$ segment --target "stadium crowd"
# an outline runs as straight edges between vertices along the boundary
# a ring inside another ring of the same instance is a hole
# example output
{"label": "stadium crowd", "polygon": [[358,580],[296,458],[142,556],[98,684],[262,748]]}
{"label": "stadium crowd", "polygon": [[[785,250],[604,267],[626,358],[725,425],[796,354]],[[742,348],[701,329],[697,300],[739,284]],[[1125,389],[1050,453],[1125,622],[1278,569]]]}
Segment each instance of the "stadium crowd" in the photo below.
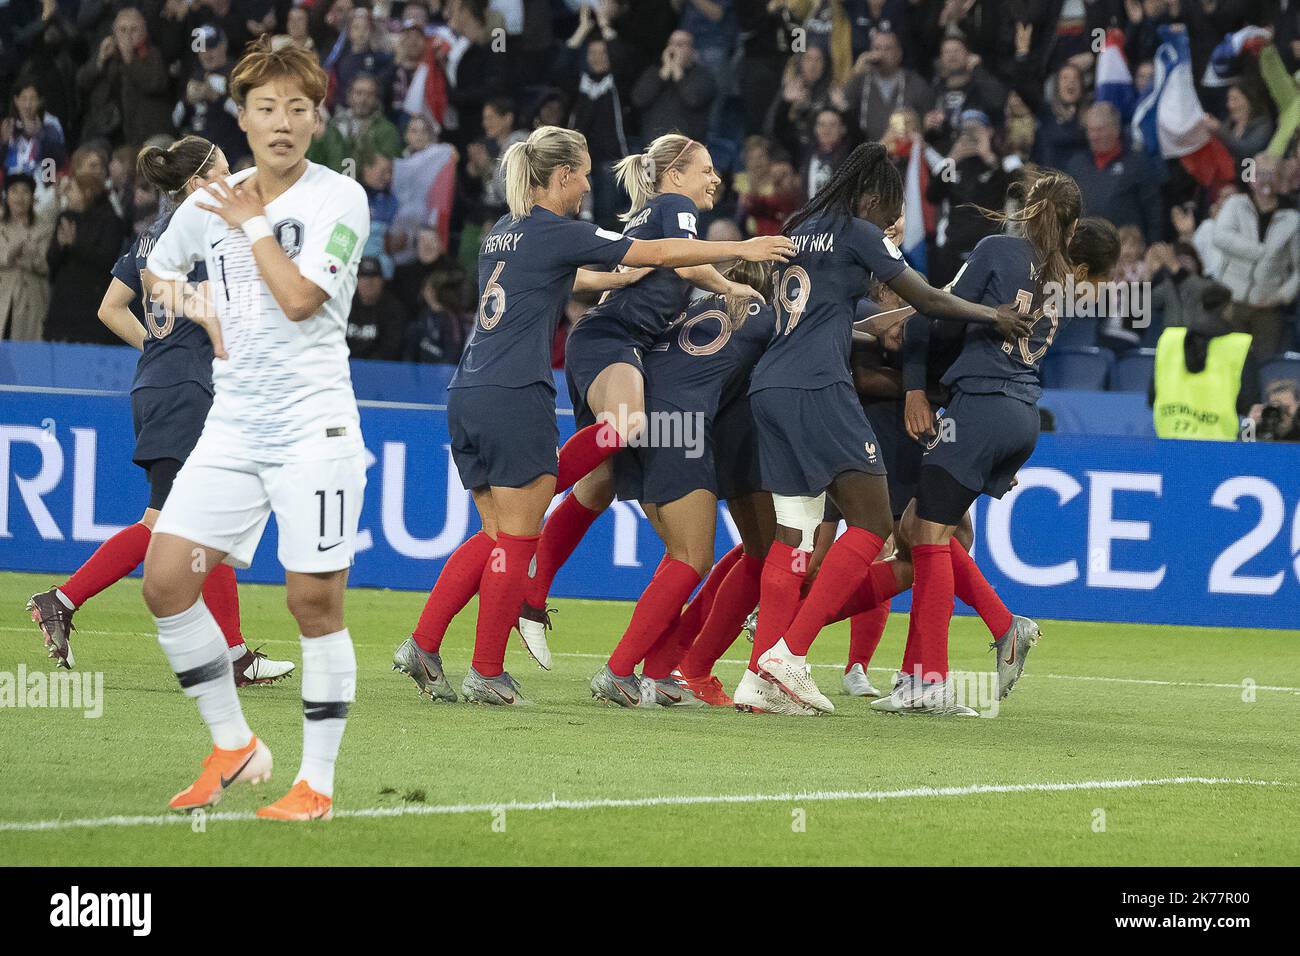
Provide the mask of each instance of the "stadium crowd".
{"label": "stadium crowd", "polygon": [[[228,89],[227,74],[246,42],[262,34],[315,51],[330,77],[309,158],[360,180],[369,194],[372,226],[349,325],[349,345],[357,358],[455,363],[474,319],[477,239],[506,209],[498,165],[503,151],[538,124],[570,125],[587,136],[595,169],[584,216],[615,229],[625,201],[612,177],[611,163],[671,129],[707,143],[725,184],[714,209],[701,217],[700,236],[720,240],[775,233],[859,141],[882,140],[920,192],[925,213],[906,252],[938,286],[951,280],[977,242],[998,227],[968,206],[1001,207],[1025,164],[1054,165],[1077,179],[1089,212],[1120,226],[1123,250],[1115,278],[1160,288],[1151,327],[1122,314],[1076,323],[1070,344],[1122,353],[1154,344],[1164,323],[1215,324],[1252,334],[1251,357],[1260,365],[1296,346],[1300,271],[1300,137],[1300,3],[1278,0],[383,0],[12,0],[0,10],[0,86],[7,107],[0,129],[5,193],[0,218],[0,338],[116,343],[96,314],[115,259],[157,212],[159,198],[134,172],[140,148],[193,132],[218,143],[236,170],[250,161]],[[1193,131],[1216,148],[1206,162],[1152,155],[1131,133],[1133,106],[1171,71],[1155,63],[1171,27],[1185,32],[1193,81],[1204,114]],[[1231,299],[1221,309],[1173,308],[1189,275],[1220,282]],[[555,340],[554,362],[561,365],[567,327],[590,303],[575,296]],[[1118,91],[1104,66],[1103,37],[1127,66]]]}

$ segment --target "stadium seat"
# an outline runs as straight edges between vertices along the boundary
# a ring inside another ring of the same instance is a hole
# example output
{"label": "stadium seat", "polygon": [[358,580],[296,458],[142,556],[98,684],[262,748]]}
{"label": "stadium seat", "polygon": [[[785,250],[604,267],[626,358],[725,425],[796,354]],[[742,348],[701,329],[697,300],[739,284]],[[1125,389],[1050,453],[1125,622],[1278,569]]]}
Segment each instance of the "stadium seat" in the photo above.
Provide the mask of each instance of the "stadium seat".
{"label": "stadium seat", "polygon": [[1286,352],[1274,357],[1260,368],[1260,383],[1261,389],[1266,389],[1270,383],[1280,380],[1291,380],[1300,383],[1300,352]]}
{"label": "stadium seat", "polygon": [[1155,348],[1136,348],[1123,353],[1119,356],[1112,370],[1109,386],[1111,391],[1147,393],[1154,374]]}
{"label": "stadium seat", "polygon": [[1105,387],[1113,361],[1113,352],[1094,346],[1053,349],[1044,360],[1042,368],[1042,384],[1047,388],[1103,391]]}
{"label": "stadium seat", "polygon": [[1067,325],[1059,334],[1055,340],[1054,347],[1068,348],[1083,347],[1089,347],[1097,345],[1097,320],[1093,318],[1076,318]]}

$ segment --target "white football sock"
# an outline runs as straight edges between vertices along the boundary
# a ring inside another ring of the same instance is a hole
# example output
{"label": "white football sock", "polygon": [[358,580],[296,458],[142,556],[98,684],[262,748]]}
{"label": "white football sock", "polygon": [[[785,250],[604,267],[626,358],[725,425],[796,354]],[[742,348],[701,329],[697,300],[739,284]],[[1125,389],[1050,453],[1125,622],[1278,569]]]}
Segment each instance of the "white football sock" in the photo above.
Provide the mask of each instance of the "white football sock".
{"label": "white football sock", "polygon": [[806,662],[806,656],[794,655],[782,637],[770,650],[768,653],[798,664],[802,664]]}
{"label": "white football sock", "polygon": [[304,713],[304,738],[302,764],[295,780],[305,780],[313,790],[326,796],[332,796],[335,763],[346,723],[348,705],[355,700],[356,660],[349,632],[345,630],[314,638],[300,637],[302,652],[302,690]]}
{"label": "white football sock", "polygon": [[210,730],[214,745],[223,749],[238,749],[247,746],[253,735],[242,713],[222,632],[201,598],[190,608],[176,615],[155,619],[160,644],[186,695],[196,699],[200,715]]}
{"label": "white football sock", "polygon": [[238,661],[247,652],[246,644],[242,642],[238,644],[227,648],[229,658],[232,664]]}

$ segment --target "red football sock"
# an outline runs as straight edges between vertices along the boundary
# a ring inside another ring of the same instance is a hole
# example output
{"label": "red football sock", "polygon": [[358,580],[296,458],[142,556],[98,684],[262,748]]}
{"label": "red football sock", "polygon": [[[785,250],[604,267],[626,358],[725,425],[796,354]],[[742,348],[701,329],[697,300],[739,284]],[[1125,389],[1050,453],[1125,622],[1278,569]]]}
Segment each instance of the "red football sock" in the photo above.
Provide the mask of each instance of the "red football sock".
{"label": "red football sock", "polygon": [[562,447],[559,454],[556,493],[562,493],[623,447],[625,442],[610,422],[598,422],[577,431]]}
{"label": "red football sock", "polygon": [[450,622],[467,604],[471,597],[478,591],[485,564],[495,544],[491,537],[480,530],[460,546],[448,557],[429,595],[412,636],[417,646],[428,652],[438,652]]}
{"label": "red football sock", "polygon": [[850,620],[850,639],[849,654],[845,669],[846,672],[858,663],[866,670],[883,635],[890,613],[890,601],[886,600],[870,610],[852,616]]}
{"label": "red football sock", "polygon": [[244,643],[240,625],[240,612],[236,578],[234,570],[229,564],[221,563],[206,578],[202,592],[204,602],[221,629],[228,647],[235,647]]}
{"label": "red football sock", "polygon": [[950,545],[955,595],[979,614],[995,640],[1003,636],[1011,627],[1012,615],[990,584],[986,580],[973,560],[957,539],[952,538]]}
{"label": "red football sock", "polygon": [[880,537],[860,527],[849,527],[836,541],[827,554],[812,588],[784,636],[791,653],[800,657],[805,656],[819,632],[843,605],[851,593],[860,586],[885,543]]}
{"label": "red football sock", "polygon": [[797,549],[778,541],[774,541],[765,560],[761,574],[758,622],[749,668],[756,673],[759,657],[773,646],[783,636],[799,609],[803,581],[807,572],[810,552]]}
{"label": "red football sock", "polygon": [[528,570],[538,545],[538,536],[514,536],[499,532],[483,568],[479,587],[480,601],[472,666],[483,677],[496,677],[502,673],[506,648],[512,626],[516,623]]}
{"label": "red football sock", "polygon": [[895,573],[896,561],[887,560],[874,562],[861,586],[851,593],[845,603],[832,619],[832,623],[838,621],[848,619],[873,610],[883,603],[888,601],[905,589],[898,581]]}
{"label": "red football sock", "polygon": [[140,523],[135,523],[118,532],[102,543],[86,562],[58,589],[77,609],[89,599],[126,576],[143,562],[151,536],[150,528]]}
{"label": "red football sock", "polygon": [[678,618],[646,655],[643,670],[644,675],[653,679],[667,677],[688,652],[711,609],[724,579],[743,553],[743,546],[737,545],[723,556],[714,566],[698,592]]}
{"label": "red football sock", "polygon": [[953,575],[951,553],[948,545],[913,545],[912,550],[915,577],[913,587],[913,602],[902,669],[904,673],[921,675],[925,682],[943,680],[948,674],[948,629],[954,606]]}
{"label": "red football sock", "polygon": [[701,579],[692,565],[671,558],[666,560],[637,603],[632,619],[608,662],[611,670],[617,676],[626,677],[634,671],[635,667],[679,616],[683,605]]}
{"label": "red football sock", "polygon": [[573,552],[591,525],[602,512],[591,510],[582,505],[573,494],[569,494],[545,521],[536,551],[537,565],[533,576],[526,584],[526,599],[531,606],[538,608],[544,608],[554,577],[560,568]]}
{"label": "red football sock", "polygon": [[708,677],[717,662],[736,639],[746,618],[758,602],[764,561],[744,553],[728,574],[720,587],[703,625],[679,667],[683,675],[694,678]]}

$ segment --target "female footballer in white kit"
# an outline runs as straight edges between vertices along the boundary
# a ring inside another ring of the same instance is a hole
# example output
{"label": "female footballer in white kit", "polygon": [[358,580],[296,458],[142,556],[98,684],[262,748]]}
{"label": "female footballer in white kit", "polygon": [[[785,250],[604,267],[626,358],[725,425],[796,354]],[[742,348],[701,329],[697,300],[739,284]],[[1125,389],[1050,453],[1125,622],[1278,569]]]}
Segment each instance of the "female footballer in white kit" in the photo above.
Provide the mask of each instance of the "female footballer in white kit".
{"label": "female footballer in white kit", "polygon": [[[343,601],[365,487],[363,448],[344,334],[361,252],[370,227],[366,194],[357,182],[304,159],[327,81],[313,54],[290,47],[273,52],[268,42],[253,43],[231,74],[231,88],[256,166],[198,190],[180,206],[146,262],[145,285],[207,328],[214,344],[214,401],[202,434],[159,516],[145,563],[144,597],[158,624],[160,642],[187,696],[195,697],[215,746],[196,782],[172,798],[171,808],[186,811],[213,805],[232,782],[262,782],[271,774],[271,753],[244,721],[220,631],[200,597],[204,577],[219,562],[248,566],[271,512],[277,517],[279,559],[286,570],[287,604],[301,631],[304,741],[302,767],[286,797],[257,811],[260,817],[292,821],[331,816],[334,767],[349,704],[355,697],[356,658],[343,618]],[[205,291],[184,285],[184,278],[198,260],[206,260],[210,284]]]}

